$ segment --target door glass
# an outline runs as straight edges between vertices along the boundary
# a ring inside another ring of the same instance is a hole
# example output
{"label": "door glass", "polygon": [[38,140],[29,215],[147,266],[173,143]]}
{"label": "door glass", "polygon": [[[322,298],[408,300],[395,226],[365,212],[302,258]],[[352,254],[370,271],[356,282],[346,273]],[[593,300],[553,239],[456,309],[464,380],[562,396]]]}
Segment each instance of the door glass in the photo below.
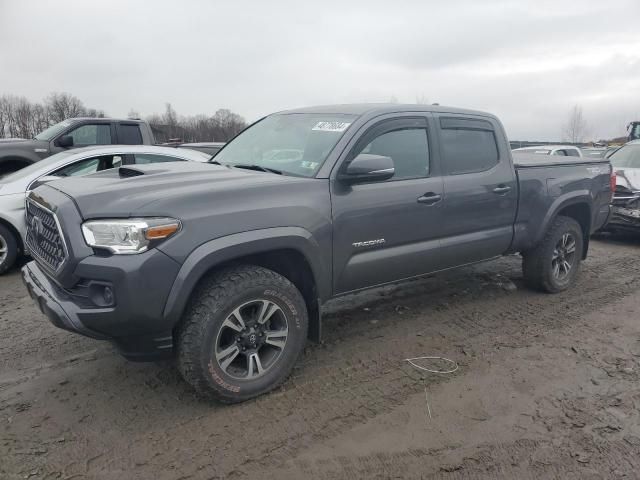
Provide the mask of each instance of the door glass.
{"label": "door glass", "polygon": [[565,150],[556,150],[553,155],[560,156],[566,156],[566,154]]}
{"label": "door glass", "polygon": [[182,158],[165,155],[150,154],[146,153],[140,154],[134,154],[136,164],[147,164],[154,163],[165,162],[186,161]]}
{"label": "door glass", "polygon": [[109,156],[95,157],[81,160],[66,166],[50,174],[52,175],[64,177],[85,175],[121,166],[122,162],[122,157],[119,155],[107,155]]}
{"label": "door glass", "polygon": [[94,125],[87,124],[79,127],[68,134],[74,139],[74,146],[98,145],[107,144],[111,144],[111,134],[110,125],[100,124],[92,124]]}
{"label": "door glass", "polygon": [[490,169],[498,164],[499,158],[495,136],[493,132],[488,130],[480,130],[461,128],[446,128],[441,130],[441,142],[444,164],[449,174],[453,175],[485,171]]}
{"label": "door glass", "polygon": [[119,141],[118,143],[128,145],[135,145],[142,144],[142,138],[139,126],[134,124],[135,125],[125,124],[121,124],[118,131]]}
{"label": "door glass", "polygon": [[52,175],[64,177],[73,176],[77,176],[84,175],[97,172],[99,168],[100,160],[99,158],[91,158],[89,159],[82,160],[66,166],[56,171]]}
{"label": "door glass", "polygon": [[413,178],[427,177],[429,174],[429,160],[426,128],[405,128],[384,133],[376,137],[359,152],[355,152],[356,155],[362,153],[386,156],[391,157],[394,163],[395,173],[389,181]]}

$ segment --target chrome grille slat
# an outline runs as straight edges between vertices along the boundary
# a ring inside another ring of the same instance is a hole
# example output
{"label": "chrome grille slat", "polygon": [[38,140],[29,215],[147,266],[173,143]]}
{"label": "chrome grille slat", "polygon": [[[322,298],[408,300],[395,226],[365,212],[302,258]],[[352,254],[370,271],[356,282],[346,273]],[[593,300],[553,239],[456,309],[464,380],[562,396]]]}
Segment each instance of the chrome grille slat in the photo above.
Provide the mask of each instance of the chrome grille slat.
{"label": "chrome grille slat", "polygon": [[26,204],[26,213],[27,231],[26,242],[32,255],[54,271],[58,271],[67,259],[68,254],[66,248],[55,214],[27,197]]}

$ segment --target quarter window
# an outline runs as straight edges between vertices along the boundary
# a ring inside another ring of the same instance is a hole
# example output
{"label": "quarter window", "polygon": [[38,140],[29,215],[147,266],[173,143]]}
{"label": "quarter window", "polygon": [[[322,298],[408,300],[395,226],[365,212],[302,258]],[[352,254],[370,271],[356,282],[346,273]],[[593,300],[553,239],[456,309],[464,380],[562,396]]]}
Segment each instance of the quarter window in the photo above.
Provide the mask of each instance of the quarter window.
{"label": "quarter window", "polygon": [[69,133],[69,135],[74,139],[74,146],[100,145],[107,144],[111,144],[111,127],[107,124],[88,124],[79,127]]}
{"label": "quarter window", "polygon": [[491,123],[481,120],[468,120],[470,127],[465,127],[466,119],[441,119],[441,149],[445,167],[450,175],[464,174],[488,170],[498,164],[499,158],[496,140],[493,130],[485,129],[485,125],[490,129]]}

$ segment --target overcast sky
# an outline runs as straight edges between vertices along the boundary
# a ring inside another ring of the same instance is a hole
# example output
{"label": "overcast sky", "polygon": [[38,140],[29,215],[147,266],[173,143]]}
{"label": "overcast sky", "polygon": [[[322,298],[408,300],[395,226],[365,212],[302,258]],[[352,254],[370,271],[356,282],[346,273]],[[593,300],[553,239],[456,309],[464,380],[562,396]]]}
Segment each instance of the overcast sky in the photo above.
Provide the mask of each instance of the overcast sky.
{"label": "overcast sky", "polygon": [[230,108],[250,121],[276,110],[314,104],[399,101],[413,104],[418,99],[448,105],[486,110],[500,116],[511,139],[559,139],[572,105],[581,105],[593,137],[623,136],[626,123],[640,116],[640,0],[547,0],[349,1],[176,1],[0,0],[0,93],[14,93],[39,101],[52,91],[72,92],[88,106],[105,110],[111,116],[125,116],[132,108],[144,115],[163,111],[165,102],[171,102],[179,114],[213,113],[217,108]]}

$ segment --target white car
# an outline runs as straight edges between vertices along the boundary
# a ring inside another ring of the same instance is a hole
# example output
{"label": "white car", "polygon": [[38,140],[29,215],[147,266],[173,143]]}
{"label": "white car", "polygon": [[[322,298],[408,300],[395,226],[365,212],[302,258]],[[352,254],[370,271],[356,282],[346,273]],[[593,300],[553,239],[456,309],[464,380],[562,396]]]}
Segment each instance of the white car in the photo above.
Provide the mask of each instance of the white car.
{"label": "white car", "polygon": [[525,147],[514,149],[513,148],[512,153],[523,153],[543,155],[570,156],[575,157],[581,157],[583,156],[580,148],[569,145],[542,145],[540,146]]}
{"label": "white car", "polygon": [[165,147],[138,145],[94,147],[69,150],[57,154],[35,163],[7,176],[0,178],[0,275],[4,273],[13,265],[21,253],[27,254],[25,239],[26,230],[24,208],[26,194],[37,186],[60,177],[85,175],[121,166],[162,162],[189,161],[207,162],[211,159],[211,155],[200,151]]}

